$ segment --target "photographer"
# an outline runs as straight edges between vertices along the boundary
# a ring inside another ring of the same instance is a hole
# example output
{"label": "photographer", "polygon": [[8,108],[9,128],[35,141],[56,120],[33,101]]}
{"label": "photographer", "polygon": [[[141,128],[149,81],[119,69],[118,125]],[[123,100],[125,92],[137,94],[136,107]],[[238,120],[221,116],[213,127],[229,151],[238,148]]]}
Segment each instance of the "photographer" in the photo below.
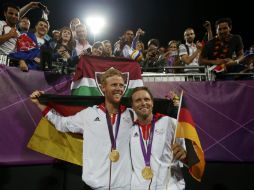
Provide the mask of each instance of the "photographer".
{"label": "photographer", "polygon": [[53,61],[57,62],[57,65],[54,65],[61,68],[61,72],[63,73],[66,67],[75,67],[75,65],[76,65],[74,60],[77,59],[77,53],[75,49],[74,42],[71,29],[67,27],[63,27],[60,31],[60,38],[53,52]]}
{"label": "photographer", "polygon": [[148,45],[147,54],[146,52],[145,59],[140,63],[143,72],[163,72],[163,67],[166,66],[166,63],[164,59],[160,59],[160,54],[158,50],[159,46],[159,41],[156,39],[151,39],[150,41],[149,39]]}

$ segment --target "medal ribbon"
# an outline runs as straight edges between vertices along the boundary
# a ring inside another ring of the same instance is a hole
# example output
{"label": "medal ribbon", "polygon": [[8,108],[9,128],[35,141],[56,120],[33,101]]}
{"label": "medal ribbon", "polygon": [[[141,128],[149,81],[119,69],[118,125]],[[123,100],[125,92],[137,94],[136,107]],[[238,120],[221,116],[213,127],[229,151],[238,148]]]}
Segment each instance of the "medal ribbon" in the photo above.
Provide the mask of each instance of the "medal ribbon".
{"label": "medal ribbon", "polygon": [[112,126],[111,119],[109,114],[107,110],[106,111],[106,116],[108,128],[109,133],[112,147],[112,149],[114,149],[115,151],[116,147],[116,141],[118,134],[120,123],[121,113],[120,106],[118,110],[118,115],[115,128],[115,135],[114,137]]}
{"label": "medal ribbon", "polygon": [[151,131],[150,132],[149,139],[147,147],[147,151],[146,152],[145,146],[142,135],[140,128],[141,127],[137,127],[139,128],[140,138],[140,142],[143,155],[145,163],[145,165],[149,167],[150,165],[151,152],[153,139],[154,134],[155,122],[155,116],[153,116],[151,129],[150,129]]}

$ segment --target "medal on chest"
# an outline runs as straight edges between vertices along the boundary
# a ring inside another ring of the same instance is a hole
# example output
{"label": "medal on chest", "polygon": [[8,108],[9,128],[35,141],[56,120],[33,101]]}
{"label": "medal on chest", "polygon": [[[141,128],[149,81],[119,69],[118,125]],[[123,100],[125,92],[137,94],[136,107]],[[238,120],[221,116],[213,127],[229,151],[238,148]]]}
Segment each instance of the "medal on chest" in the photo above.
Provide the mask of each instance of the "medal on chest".
{"label": "medal on chest", "polygon": [[142,169],[141,173],[144,179],[147,180],[151,180],[153,177],[153,173],[152,169],[150,165],[151,152],[153,139],[155,124],[155,118],[153,115],[151,130],[150,128],[150,133],[148,141],[147,149],[145,148],[145,144],[143,140],[142,133],[140,127],[138,127],[139,129],[139,134],[140,132],[139,138],[140,136],[140,142],[141,148],[145,163],[145,167]]}
{"label": "medal on chest", "polygon": [[142,175],[144,179],[149,180],[151,180],[153,177],[153,173],[151,167],[147,167],[147,165],[142,171]]}
{"label": "medal on chest", "polygon": [[111,152],[109,153],[109,157],[110,161],[115,162],[119,161],[120,155],[119,151],[117,151],[116,146],[116,142],[118,134],[120,124],[121,112],[119,107],[117,119],[115,127],[115,136],[113,133],[112,123],[111,118],[107,110],[106,111],[106,116],[108,128],[110,138],[111,142]]}
{"label": "medal on chest", "polygon": [[117,162],[119,159],[120,155],[118,151],[113,149],[112,149],[109,155],[109,159],[113,162]]}

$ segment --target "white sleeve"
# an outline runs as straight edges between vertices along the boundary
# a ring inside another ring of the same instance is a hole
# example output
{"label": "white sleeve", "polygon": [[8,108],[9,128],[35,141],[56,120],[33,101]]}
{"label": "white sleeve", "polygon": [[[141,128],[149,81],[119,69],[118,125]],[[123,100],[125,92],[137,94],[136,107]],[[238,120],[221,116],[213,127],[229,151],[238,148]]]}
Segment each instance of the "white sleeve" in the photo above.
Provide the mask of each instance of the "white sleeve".
{"label": "white sleeve", "polygon": [[183,44],[182,43],[179,47],[179,56],[181,57],[183,55],[188,55],[188,53],[185,45]]}
{"label": "white sleeve", "polygon": [[84,126],[84,124],[86,119],[86,115],[85,117],[88,108],[87,108],[75,114],[76,115],[66,117],[62,116],[57,112],[53,109],[48,112],[45,117],[53,124],[58,131],[64,132],[81,133],[83,134],[85,124]]}
{"label": "white sleeve", "polygon": [[123,57],[127,58],[131,58],[130,57],[132,51],[131,47],[130,47],[127,45],[125,45],[122,51]]}
{"label": "white sleeve", "polygon": [[3,21],[0,21],[0,35],[2,35],[4,23]]}

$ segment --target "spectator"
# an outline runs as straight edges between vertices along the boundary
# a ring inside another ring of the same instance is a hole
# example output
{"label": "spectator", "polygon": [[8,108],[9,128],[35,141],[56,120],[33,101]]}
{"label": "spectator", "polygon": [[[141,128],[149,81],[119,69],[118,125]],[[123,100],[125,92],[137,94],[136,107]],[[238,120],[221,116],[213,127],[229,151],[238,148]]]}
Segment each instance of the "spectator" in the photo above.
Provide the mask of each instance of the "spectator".
{"label": "spectator", "polygon": [[99,42],[95,42],[92,47],[92,54],[90,55],[97,56],[102,56],[103,54],[103,52],[104,48],[103,43],[98,41]]}
{"label": "spectator", "polygon": [[29,71],[27,70],[32,69],[36,70],[41,69],[40,50],[43,46],[49,48],[48,40],[47,42],[44,38],[44,37],[47,33],[49,29],[49,22],[44,19],[40,19],[37,23],[35,27],[35,33],[25,33],[21,35],[18,39],[17,44],[17,52],[11,53],[10,56],[11,58],[19,60],[19,66],[22,71]]}
{"label": "spectator", "polygon": [[195,44],[194,42],[195,38],[195,33],[193,28],[187,28],[184,32],[184,34],[185,44],[181,44],[179,47],[179,55],[184,64],[187,68],[183,71],[190,73],[198,73],[199,71],[199,69],[191,68],[188,69],[188,67],[194,67],[199,66],[198,59],[202,49],[202,42],[201,44],[198,40]]}
{"label": "spectator", "polygon": [[[226,72],[239,72],[239,70],[243,69],[238,65],[241,60],[242,60],[244,55],[242,39],[240,35],[237,35],[231,34],[232,24],[232,22],[230,18],[222,18],[218,20],[217,20],[215,24],[216,30],[217,35],[204,46],[203,50],[199,59],[200,64],[204,65],[215,66],[211,68],[217,69],[215,70],[220,73],[217,74],[216,75],[216,79],[222,80],[227,79],[234,79],[230,76],[226,76],[221,74],[220,72],[222,71]],[[236,57],[235,61],[233,58],[234,54]]]}
{"label": "spectator", "polygon": [[[164,54],[165,60],[167,64],[167,66],[171,67],[174,66],[184,66],[181,61],[179,55],[179,42],[175,40],[171,40],[168,44],[167,52]],[[183,72],[183,69],[168,69],[167,72],[179,73]]]}
{"label": "spectator", "polygon": [[76,26],[81,24],[80,19],[78,18],[73,18],[70,22],[70,28],[72,32],[73,38],[76,39]]}
{"label": "spectator", "polygon": [[87,49],[90,48],[91,48],[91,46],[88,41],[87,38],[87,33],[86,26],[81,24],[78,25],[77,24],[75,29],[76,33],[76,48],[75,46],[77,53],[78,56],[83,55],[85,54]]}
{"label": "spectator", "polygon": [[251,45],[248,50],[243,54],[247,55],[252,54],[254,53],[254,45]]}
{"label": "spectator", "polygon": [[58,30],[53,30],[52,33],[52,39],[56,42],[58,42],[60,40],[61,36],[61,32]]}
{"label": "spectator", "polygon": [[30,27],[30,19],[29,21],[28,17],[24,17],[20,19],[18,25],[18,29],[21,34],[29,31]]}
{"label": "spectator", "polygon": [[16,5],[12,4],[6,4],[4,7],[4,11],[5,21],[0,21],[0,30],[1,34],[0,39],[0,54],[2,54],[7,55],[15,50],[16,44],[16,39],[19,35],[19,33],[16,28],[16,24],[18,23],[20,10]]}
{"label": "spectator", "polygon": [[144,60],[140,62],[141,68],[142,66],[142,71],[147,72],[163,72],[164,70],[164,68],[163,68],[166,64],[165,60],[163,59],[159,59],[159,57],[160,55],[158,50],[159,46],[159,40],[155,39],[152,39],[148,41],[148,47]]}
{"label": "spectator", "polygon": [[103,56],[108,57],[112,57],[113,56],[112,51],[112,45],[110,41],[109,40],[106,40],[102,41],[104,48],[103,52]]}
{"label": "spectator", "polygon": [[128,58],[130,58],[130,52],[132,52],[132,43],[134,35],[133,31],[131,30],[126,30],[122,37],[120,37],[120,40],[115,43],[114,48],[114,55],[116,56],[120,56]]}
{"label": "spectator", "polygon": [[62,63],[62,72],[64,72],[64,69],[67,67],[74,67],[76,64],[77,60],[77,55],[76,50],[74,44],[74,40],[73,38],[71,29],[68,27],[64,27],[59,31],[60,33],[60,37],[55,48],[54,47],[53,61],[57,61]]}

